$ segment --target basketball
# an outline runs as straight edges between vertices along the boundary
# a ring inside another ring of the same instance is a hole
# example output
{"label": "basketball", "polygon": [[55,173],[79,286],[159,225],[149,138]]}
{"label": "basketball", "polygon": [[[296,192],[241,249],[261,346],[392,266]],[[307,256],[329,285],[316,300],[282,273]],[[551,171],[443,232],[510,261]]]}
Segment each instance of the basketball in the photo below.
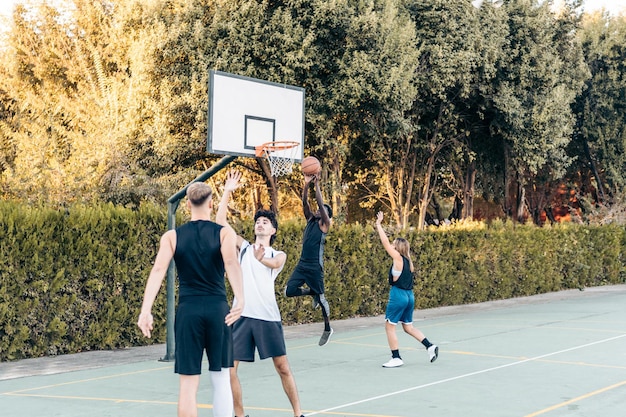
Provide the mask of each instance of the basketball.
{"label": "basketball", "polygon": [[308,156],[302,160],[301,167],[303,174],[308,175],[313,175],[318,174],[321,170],[321,166],[320,162],[316,157],[312,156]]}

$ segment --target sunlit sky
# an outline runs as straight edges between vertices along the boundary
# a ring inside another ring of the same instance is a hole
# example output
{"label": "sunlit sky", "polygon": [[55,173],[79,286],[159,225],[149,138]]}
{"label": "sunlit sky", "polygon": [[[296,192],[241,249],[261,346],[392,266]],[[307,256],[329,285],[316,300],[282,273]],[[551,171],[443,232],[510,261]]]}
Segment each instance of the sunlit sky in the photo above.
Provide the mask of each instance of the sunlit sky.
{"label": "sunlit sky", "polygon": [[[613,13],[616,13],[620,11],[626,11],[626,0],[584,0],[584,7],[586,11],[598,10],[603,7]],[[3,15],[0,19],[10,15],[16,3],[22,3],[24,0],[0,0],[0,14]],[[482,1],[480,0],[473,0],[474,3]]]}

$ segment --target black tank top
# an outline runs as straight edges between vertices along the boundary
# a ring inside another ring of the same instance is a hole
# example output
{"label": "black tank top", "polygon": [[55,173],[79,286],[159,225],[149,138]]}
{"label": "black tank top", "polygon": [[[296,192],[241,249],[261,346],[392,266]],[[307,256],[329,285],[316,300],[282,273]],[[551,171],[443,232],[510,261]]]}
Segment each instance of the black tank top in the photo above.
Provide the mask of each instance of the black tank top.
{"label": "black tank top", "polygon": [[397,280],[393,282],[392,268],[393,270],[393,263],[389,271],[389,284],[397,287],[401,289],[410,290],[413,288],[413,273],[410,269],[410,263],[407,257],[402,256],[403,262],[403,268],[401,274]]}
{"label": "black tank top", "polygon": [[191,221],[181,226],[176,229],[177,240],[174,256],[179,279],[179,296],[222,296],[226,299],[226,293],[224,277],[225,271],[221,250],[220,233],[222,226],[210,221],[198,220],[200,221]]}
{"label": "black tank top", "polygon": [[322,232],[319,225],[320,218],[313,216],[308,221],[303,236],[303,243],[300,261],[306,263],[316,263],[323,266],[323,256],[326,233]]}

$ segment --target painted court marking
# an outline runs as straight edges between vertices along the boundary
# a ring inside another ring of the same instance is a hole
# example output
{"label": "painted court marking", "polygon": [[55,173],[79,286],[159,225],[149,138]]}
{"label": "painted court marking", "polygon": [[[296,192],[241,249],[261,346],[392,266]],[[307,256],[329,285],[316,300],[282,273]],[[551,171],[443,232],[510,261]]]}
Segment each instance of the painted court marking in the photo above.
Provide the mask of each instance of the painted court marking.
{"label": "painted court marking", "polygon": [[[331,403],[328,399],[317,407],[330,407],[323,410],[307,409],[302,411],[307,416],[393,417],[400,417],[386,414],[392,412],[407,415],[398,409],[380,410],[377,415],[373,408],[399,399],[398,395],[409,393],[424,393],[423,388],[438,386],[437,392],[448,383],[460,382],[472,384],[470,377],[485,375],[529,362],[529,366],[514,368],[521,372],[540,363],[570,364],[588,368],[609,368],[619,371],[609,373],[612,377],[598,379],[592,384],[586,384],[584,390],[579,387],[560,396],[552,396],[535,405],[526,404],[523,417],[538,417],[563,412],[577,403],[590,406],[606,397],[610,399],[619,399],[626,389],[626,378],[620,372],[626,368],[620,361],[599,361],[595,363],[578,362],[578,358],[585,360],[582,354],[558,356],[565,353],[619,341],[610,346],[621,348],[626,340],[626,333],[623,329],[624,320],[564,320],[552,319],[536,314],[530,320],[503,319],[457,320],[447,321],[447,316],[440,322],[420,323],[419,327],[427,328],[447,326],[455,327],[464,323],[474,323],[473,327],[490,329],[494,331],[479,331],[484,335],[474,336],[466,336],[461,342],[489,335],[496,336],[525,329],[582,331],[596,341],[583,340],[579,346],[569,341],[570,347],[528,358],[522,355],[498,355],[460,350],[448,350],[447,354],[452,355],[475,356],[496,359],[500,365],[491,367],[489,363],[474,363],[471,368],[462,371],[449,368],[447,372],[454,372],[439,376],[440,380],[431,380],[420,385],[416,385],[408,381],[392,390],[381,387],[375,388],[380,390],[348,399],[335,396]],[[124,367],[119,374],[105,375],[66,382],[53,383],[49,380],[36,387],[27,388],[8,385],[5,390],[10,392],[0,392],[0,401],[2,394],[11,397],[36,398],[62,399],[94,403],[94,409],[114,408],[113,403],[159,404],[158,410],[173,411],[177,404],[174,399],[168,398],[170,401],[143,399],[143,395],[128,395],[132,398],[115,398],[119,395],[82,396],[70,392],[66,395],[46,394],[45,389],[114,378],[127,375],[147,373],[164,369],[171,369],[172,365],[160,366],[155,368],[129,372]],[[384,334],[377,326],[375,330],[365,327],[355,335],[347,334],[348,337],[332,340],[333,344],[349,346],[365,346],[370,348],[385,349]],[[284,408],[251,407],[251,411],[264,412],[268,415],[288,415],[292,409]],[[306,349],[317,346],[317,342],[307,343],[308,339],[303,345],[289,347],[289,351]],[[507,332],[502,332],[499,327],[504,321],[518,326]],[[403,349],[415,351],[424,349],[419,346],[405,346]],[[210,409],[213,405],[198,403],[198,409]],[[453,345],[459,341],[441,343]],[[617,410],[611,416],[622,415]],[[595,322],[604,326],[592,327]],[[604,328],[612,324],[613,329]],[[346,401],[352,401],[344,404],[337,404]],[[358,404],[362,412],[357,411]],[[123,397],[125,392],[118,396]]]}
{"label": "painted court marking", "polygon": [[76,384],[94,381],[109,379],[130,375],[152,372],[170,368],[172,368],[171,364],[170,366],[153,368],[144,370],[135,371],[118,374],[108,375],[97,377],[60,383],[47,385],[45,386],[33,387],[14,391],[6,392],[2,393],[2,395],[19,395],[25,392],[57,387]]}
{"label": "painted court marking", "polygon": [[626,381],[622,381],[622,382],[608,386],[580,396],[544,409],[527,415],[524,417],[534,417],[557,409],[578,401],[586,399],[591,397],[611,390],[626,385]]}
{"label": "painted court marking", "polygon": [[[416,386],[401,390],[363,399],[314,412],[308,413],[307,416],[311,416],[319,414],[326,414],[330,412],[357,405],[413,391],[462,379],[477,375],[483,374],[510,367],[520,365],[525,363],[539,360],[548,357],[576,350],[604,343],[619,339],[626,337],[626,334],[617,336],[569,348],[533,357],[502,365],[477,371]],[[620,383],[612,388],[624,384]],[[606,390],[612,387],[609,387]]]}

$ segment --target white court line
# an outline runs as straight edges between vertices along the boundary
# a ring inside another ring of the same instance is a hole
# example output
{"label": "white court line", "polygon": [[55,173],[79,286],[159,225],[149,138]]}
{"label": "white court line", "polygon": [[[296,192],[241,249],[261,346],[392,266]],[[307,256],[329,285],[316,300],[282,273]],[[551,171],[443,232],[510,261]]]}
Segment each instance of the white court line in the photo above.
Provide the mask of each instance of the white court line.
{"label": "white court line", "polygon": [[306,414],[306,416],[311,416],[325,413],[360,404],[412,391],[473,376],[529,362],[545,358],[551,356],[600,344],[626,337],[626,333],[621,335],[562,350],[534,357],[494,367],[457,376],[401,390],[384,394],[345,404]]}

